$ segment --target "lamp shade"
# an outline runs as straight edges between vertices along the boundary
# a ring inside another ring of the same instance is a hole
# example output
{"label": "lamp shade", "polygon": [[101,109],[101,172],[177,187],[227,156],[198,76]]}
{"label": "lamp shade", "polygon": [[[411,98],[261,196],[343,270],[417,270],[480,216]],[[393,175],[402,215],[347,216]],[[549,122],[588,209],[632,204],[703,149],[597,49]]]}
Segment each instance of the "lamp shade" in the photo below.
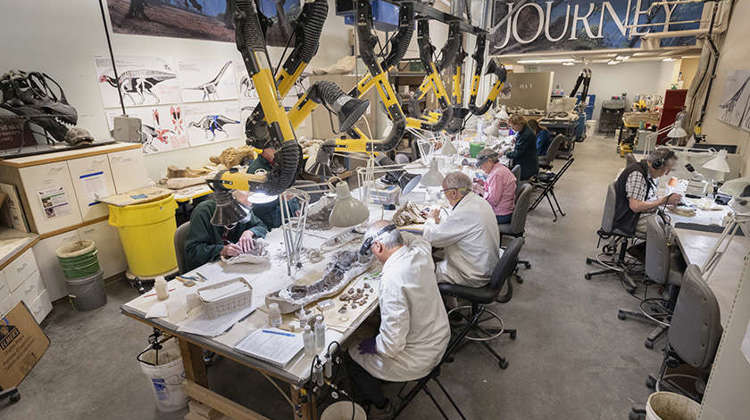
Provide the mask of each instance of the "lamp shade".
{"label": "lamp shade", "polygon": [[250,209],[244,206],[234,199],[231,190],[221,190],[214,191],[214,198],[216,202],[216,207],[210,221],[212,225],[228,227],[240,222],[249,216],[250,212]]}
{"label": "lamp shade", "polygon": [[680,138],[685,137],[688,135],[686,131],[679,125],[677,124],[681,122],[682,121],[678,120],[670,131],[667,133],[667,137],[672,138]]}
{"label": "lamp shade", "polygon": [[452,156],[456,154],[457,154],[457,150],[450,139],[446,139],[443,144],[442,148],[441,149],[441,155],[446,156]]}
{"label": "lamp shade", "polygon": [[329,217],[329,224],[335,227],[348,227],[357,225],[366,221],[369,217],[369,210],[365,204],[353,197],[350,192],[348,185],[344,182],[339,182],[336,186],[336,197],[334,206]]}
{"label": "lamp shade", "polygon": [[430,167],[427,173],[424,174],[421,179],[420,184],[427,187],[434,187],[441,186],[444,178],[444,175],[438,170],[437,161],[433,159],[430,164]]}
{"label": "lamp shade", "polygon": [[731,171],[731,169],[727,161],[727,150],[722,149],[710,160],[703,165],[703,168],[706,169],[723,173],[727,173]]}

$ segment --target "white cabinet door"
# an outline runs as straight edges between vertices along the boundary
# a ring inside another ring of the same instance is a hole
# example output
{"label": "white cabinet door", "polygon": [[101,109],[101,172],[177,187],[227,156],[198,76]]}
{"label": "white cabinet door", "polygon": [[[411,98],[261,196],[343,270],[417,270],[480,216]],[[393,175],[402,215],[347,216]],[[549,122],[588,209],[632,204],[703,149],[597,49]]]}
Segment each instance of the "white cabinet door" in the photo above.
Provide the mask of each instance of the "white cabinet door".
{"label": "white cabinet door", "polygon": [[24,301],[27,305],[31,305],[34,300],[46,290],[45,286],[39,273],[35,271],[32,275],[27,278],[18,289],[14,292],[20,300]]}
{"label": "white cabinet door", "polygon": [[41,323],[44,319],[52,310],[52,305],[48,293],[45,291],[40,295],[28,306],[37,323]]}
{"label": "white cabinet door", "polygon": [[145,187],[151,185],[152,181],[148,178],[141,149],[132,149],[108,154],[112,176],[117,194],[122,194],[134,189]]}
{"label": "white cabinet door", "polygon": [[4,298],[0,298],[0,317],[3,317],[18,304],[19,301],[17,296],[14,294],[10,294]]}
{"label": "white cabinet door", "polygon": [[107,221],[103,221],[98,223],[83,227],[78,230],[81,239],[94,240],[98,251],[98,259],[105,278],[121,273],[127,270],[127,263],[117,230],[116,228],[109,225]]}
{"label": "white cabinet door", "polygon": [[98,202],[98,199],[115,194],[115,189],[110,168],[108,156],[104,155],[99,155],[79,159],[69,160],[68,164],[82,218],[85,221],[108,215],[108,209],[106,204]]}
{"label": "white cabinet door", "polygon": [[37,233],[41,234],[81,223],[81,215],[66,161],[20,168],[19,172],[30,207]]}
{"label": "white cabinet door", "polygon": [[32,250],[27,250],[20,256],[7,265],[3,270],[10,292],[14,292],[29,276],[37,270],[37,265]]}
{"label": "white cabinet door", "polygon": [[[1,301],[11,294],[10,288],[9,287],[6,281],[5,269],[1,270],[0,271],[0,301]],[[2,310],[0,310],[0,315],[2,315]]]}
{"label": "white cabinet door", "polygon": [[41,240],[33,248],[33,250],[40,273],[49,293],[49,299],[53,301],[68,295],[64,274],[59,264],[55,251],[63,242],[81,240],[77,230],[68,232]]}

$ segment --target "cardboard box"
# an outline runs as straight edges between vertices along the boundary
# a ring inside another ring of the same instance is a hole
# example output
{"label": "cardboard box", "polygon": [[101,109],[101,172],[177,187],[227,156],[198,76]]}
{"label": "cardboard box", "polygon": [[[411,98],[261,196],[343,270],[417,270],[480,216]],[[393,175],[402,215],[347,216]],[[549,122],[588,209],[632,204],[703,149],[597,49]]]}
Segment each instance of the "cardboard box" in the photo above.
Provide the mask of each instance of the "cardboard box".
{"label": "cardboard box", "polygon": [[0,386],[4,389],[18,386],[40,359],[49,347],[50,341],[36,322],[29,310],[21,301],[4,317],[0,321],[0,372],[4,372],[0,376]]}

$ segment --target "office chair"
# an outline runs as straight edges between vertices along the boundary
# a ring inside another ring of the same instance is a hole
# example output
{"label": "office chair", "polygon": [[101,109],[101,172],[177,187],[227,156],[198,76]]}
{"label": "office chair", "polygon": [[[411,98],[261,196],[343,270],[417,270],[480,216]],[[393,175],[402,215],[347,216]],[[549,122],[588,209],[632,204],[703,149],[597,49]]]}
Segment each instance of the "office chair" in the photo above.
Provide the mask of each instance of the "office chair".
{"label": "office chair", "polygon": [[511,173],[513,174],[516,179],[516,199],[517,199],[521,186],[528,183],[528,181],[521,181],[520,177],[521,175],[521,167],[520,165],[516,165],[511,169]]}
{"label": "office chair", "polygon": [[[657,391],[665,390],[682,394],[700,403],[723,330],[721,324],[720,309],[714,293],[702,277],[700,269],[697,265],[689,265],[682,279],[682,285],[672,317],[668,335],[668,343],[664,350],[664,358],[657,376],[649,375],[646,386]],[[674,369],[683,365],[687,365],[700,372],[700,377],[681,373],[667,373],[667,368]],[[646,412],[642,407],[633,407],[630,418],[637,418]],[[693,390],[687,389],[683,385],[686,379],[693,381]]]}
{"label": "office chair", "polygon": [[[478,342],[488,350],[496,359],[501,369],[506,369],[508,365],[507,360],[498,354],[488,343],[504,334],[508,334],[512,340],[516,339],[517,330],[505,328],[501,317],[486,307],[496,301],[507,302],[512,298],[512,283],[508,280],[514,273],[520,251],[524,243],[524,239],[519,237],[512,240],[494,269],[489,283],[485,287],[476,288],[446,283],[438,283],[441,294],[469,301],[470,305],[456,307],[450,310],[448,314],[451,320],[455,314],[466,322],[461,327],[463,338],[454,345],[461,346],[465,342]],[[480,325],[494,319],[499,323],[500,328],[490,328]],[[500,293],[507,284],[507,289],[504,295],[499,297]]]}
{"label": "office chair", "polygon": [[637,287],[635,281],[629,276],[629,268],[625,262],[626,252],[631,241],[635,240],[634,236],[625,233],[613,227],[614,222],[616,197],[615,186],[614,182],[608,186],[602,218],[601,226],[597,233],[598,237],[597,244],[597,250],[601,245],[602,241],[607,241],[603,248],[606,253],[610,253],[616,255],[616,260],[602,262],[599,258],[586,257],[586,264],[597,264],[605,269],[593,272],[589,272],[584,275],[585,279],[589,280],[596,276],[614,273],[618,275],[629,293],[633,293]]}
{"label": "office chair", "polygon": [[[525,234],[525,224],[529,209],[529,205],[533,188],[530,184],[524,184],[516,192],[516,200],[510,224],[499,224],[498,227],[500,234],[500,244],[502,245],[503,236],[506,235],[514,238],[523,237]],[[524,265],[526,269],[530,269],[531,265],[529,261],[525,260],[519,260],[518,263]],[[519,276],[516,276],[517,282],[522,283],[523,279]]]}
{"label": "office chair", "polygon": [[190,229],[190,222],[188,221],[179,226],[176,231],[174,235],[174,244],[179,273],[180,274],[184,274],[187,270],[185,256],[185,244],[187,240]]}
{"label": "office chair", "polygon": [[560,147],[563,142],[567,141],[567,138],[561,134],[557,134],[553,139],[549,146],[546,154],[538,157],[539,166],[541,169],[552,170],[552,164],[556,157],[559,151]]}
{"label": "office chair", "polygon": [[645,341],[645,346],[652,350],[655,342],[668,330],[681,283],[682,277],[686,268],[686,264],[679,249],[671,243],[671,229],[658,214],[648,220],[647,227],[645,274],[647,281],[651,282],[666,288],[665,298],[660,297],[643,299],[640,303],[640,311],[634,311],[618,309],[618,318],[622,320],[631,319],[649,323],[655,325],[655,329],[649,334]]}

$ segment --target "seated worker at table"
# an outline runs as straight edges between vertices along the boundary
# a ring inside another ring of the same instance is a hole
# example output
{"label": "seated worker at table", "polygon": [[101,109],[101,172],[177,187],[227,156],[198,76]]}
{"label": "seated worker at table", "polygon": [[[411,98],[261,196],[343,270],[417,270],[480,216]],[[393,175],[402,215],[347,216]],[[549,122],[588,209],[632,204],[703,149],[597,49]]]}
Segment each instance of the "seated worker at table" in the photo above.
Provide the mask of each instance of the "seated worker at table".
{"label": "seated worker at table", "polygon": [[499,231],[494,211],[488,202],[472,191],[472,180],[466,175],[459,171],[446,174],[442,184],[443,191],[452,208],[444,219],[440,215],[441,209],[433,210],[423,229],[423,238],[436,248],[442,248],[444,252],[444,259],[436,264],[437,281],[472,287],[483,287],[489,282],[491,274],[499,260]]}
{"label": "seated worker at table", "polygon": [[536,147],[538,156],[543,156],[547,154],[547,151],[551,142],[551,135],[549,131],[538,123],[537,119],[529,119],[527,124],[531,130],[535,133],[536,137]]}
{"label": "seated worker at table", "polygon": [[383,394],[381,381],[404,382],[420,379],[428,374],[440,361],[447,347],[450,337],[450,329],[447,316],[436,281],[430,245],[416,236],[401,232],[390,222],[382,220],[372,223],[366,233],[362,251],[369,247],[372,253],[383,265],[379,289],[380,326],[376,336],[367,338],[348,349],[351,360],[347,360],[355,395],[362,397],[362,402],[374,404],[375,408],[368,415],[369,419],[392,418],[394,406]]}
{"label": "seated worker at table", "polygon": [[506,224],[511,222],[512,215],[515,203],[516,178],[513,174],[506,166],[499,162],[499,158],[498,153],[489,148],[484,148],[477,156],[477,165],[482,171],[488,175],[486,182],[479,179],[474,181],[481,190],[481,194],[491,206],[495,215],[498,224]]}
{"label": "seated worker at table", "polygon": [[[280,199],[276,199],[267,203],[253,204],[253,212],[257,217],[261,219],[268,229],[275,229],[282,225],[281,208]],[[269,147],[262,150],[261,154],[248,165],[247,173],[256,173],[259,169],[270,173],[275,156],[275,149]],[[295,214],[300,207],[296,200],[291,200],[289,204],[291,214]]]}
{"label": "seated worker at table", "polygon": [[264,238],[268,230],[265,224],[251,211],[246,219],[230,227],[214,226],[210,221],[216,207],[216,202],[212,199],[208,199],[197,205],[191,214],[189,231],[185,246],[185,257],[187,269],[191,270],[216,259],[220,256],[229,257],[237,256],[250,250],[254,247],[255,238]]}
{"label": "seated worker at table", "polygon": [[665,147],[660,147],[651,152],[646,159],[629,165],[621,172],[615,183],[616,201],[613,227],[625,233],[645,238],[647,225],[649,218],[654,216],[658,207],[668,205],[675,205],[681,202],[682,197],[675,193],[657,199],[658,178],[669,173],[678,159],[674,151]]}
{"label": "seated worker at table", "polygon": [[506,153],[506,156],[512,160],[511,168],[516,165],[521,165],[521,180],[527,180],[538,174],[538,159],[536,147],[536,138],[534,133],[527,123],[525,117],[515,114],[510,117],[509,122],[512,128],[517,134],[514,149]]}

